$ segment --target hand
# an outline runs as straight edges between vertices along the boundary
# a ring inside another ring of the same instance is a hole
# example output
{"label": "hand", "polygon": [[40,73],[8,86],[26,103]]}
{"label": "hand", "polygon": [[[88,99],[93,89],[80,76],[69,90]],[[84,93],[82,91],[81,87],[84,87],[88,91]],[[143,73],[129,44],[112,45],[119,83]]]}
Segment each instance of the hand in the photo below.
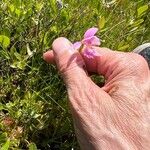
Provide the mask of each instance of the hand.
{"label": "hand", "polygon": [[[53,43],[53,51],[46,52],[43,56],[46,61],[50,63],[56,62],[58,69],[60,72],[67,87],[71,112],[73,117],[76,134],[81,147],[84,150],[98,150],[102,149],[107,150],[150,150],[150,72],[147,64],[143,57],[137,54],[112,51],[106,48],[92,47],[101,55],[92,59],[86,58],[81,54],[73,49],[71,44],[66,38],[58,38]],[[91,80],[87,73],[88,72],[94,72],[105,77],[106,81],[104,87],[100,88]]]}

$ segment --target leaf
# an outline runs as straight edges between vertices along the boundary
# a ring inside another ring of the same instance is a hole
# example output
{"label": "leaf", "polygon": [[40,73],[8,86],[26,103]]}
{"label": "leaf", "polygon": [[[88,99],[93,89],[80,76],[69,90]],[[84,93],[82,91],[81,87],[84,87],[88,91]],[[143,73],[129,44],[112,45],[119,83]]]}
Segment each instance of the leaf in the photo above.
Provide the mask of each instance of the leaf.
{"label": "leaf", "polygon": [[17,68],[21,69],[21,70],[25,69],[26,65],[26,62],[25,61],[21,61],[17,63]]}
{"label": "leaf", "polygon": [[66,10],[62,10],[61,13],[62,20],[65,21],[64,23],[68,21],[69,20],[69,16],[67,11]]}
{"label": "leaf", "polygon": [[133,27],[137,27],[141,25],[144,21],[144,19],[140,19],[136,21],[130,26]]}
{"label": "leaf", "polygon": [[0,55],[7,59],[10,59],[10,55],[9,54],[7,51],[0,51]]}
{"label": "leaf", "polygon": [[21,56],[18,52],[14,52],[14,56],[18,59],[17,60],[21,61],[22,60]]}
{"label": "leaf", "polygon": [[21,10],[20,9],[16,9],[15,12],[18,17],[20,16],[21,12]]}
{"label": "leaf", "polygon": [[4,35],[0,35],[0,42],[4,48],[7,48],[10,44],[10,38]]}
{"label": "leaf", "polygon": [[[7,137],[7,133],[5,132],[0,132],[0,143],[2,143],[6,142]],[[1,126],[3,125],[1,123],[0,126],[2,128]]]}
{"label": "leaf", "polygon": [[13,4],[12,3],[9,7],[10,11],[13,12],[14,12],[15,8]]}
{"label": "leaf", "polygon": [[32,57],[33,55],[33,53],[30,49],[29,44],[27,44],[27,53],[29,57]]}
{"label": "leaf", "polygon": [[2,103],[0,103],[0,111],[4,109],[2,108],[4,108]]}
{"label": "leaf", "polygon": [[118,50],[123,51],[128,49],[130,45],[128,44],[123,46],[119,48],[118,49]]}
{"label": "leaf", "polygon": [[22,2],[21,1],[23,0],[14,0],[13,2],[16,8],[19,8]]}
{"label": "leaf", "polygon": [[51,32],[54,32],[55,35],[58,31],[57,26],[52,26],[51,28]]}
{"label": "leaf", "polygon": [[100,18],[99,23],[99,27],[100,29],[104,28],[106,21],[104,16]]}
{"label": "leaf", "polygon": [[1,150],[8,150],[8,149],[10,145],[10,140],[8,139],[5,144],[1,147]]}
{"label": "leaf", "polygon": [[2,31],[2,35],[4,35],[8,37],[10,37],[10,33],[11,35],[10,30],[8,27],[5,27]]}
{"label": "leaf", "polygon": [[25,61],[15,61],[14,63],[9,66],[12,68],[17,68],[23,70],[25,69],[26,65],[27,65]]}
{"label": "leaf", "polygon": [[142,6],[137,9],[138,17],[139,17],[145,12],[148,10],[148,5],[144,5]]}
{"label": "leaf", "polygon": [[29,150],[37,150],[37,147],[35,143],[30,143],[29,146]]}
{"label": "leaf", "polygon": [[44,4],[41,2],[42,3],[38,2],[35,6],[37,11],[40,12],[43,7]]}
{"label": "leaf", "polygon": [[51,3],[51,7],[54,13],[56,13],[56,1],[55,0],[51,0],[50,3]]}

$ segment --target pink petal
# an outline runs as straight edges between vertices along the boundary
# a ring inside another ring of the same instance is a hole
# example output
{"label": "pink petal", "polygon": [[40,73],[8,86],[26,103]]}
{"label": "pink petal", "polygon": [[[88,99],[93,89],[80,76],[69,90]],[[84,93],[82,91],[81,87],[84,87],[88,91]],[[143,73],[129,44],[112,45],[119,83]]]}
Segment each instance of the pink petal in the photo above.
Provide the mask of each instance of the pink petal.
{"label": "pink petal", "polygon": [[83,54],[84,56],[90,59],[92,59],[97,56],[99,56],[101,55],[97,52],[95,52],[97,51],[91,48],[86,47]]}
{"label": "pink petal", "polygon": [[73,45],[74,49],[77,50],[81,47],[82,43],[80,42],[75,42]]}
{"label": "pink petal", "polygon": [[82,42],[83,44],[93,46],[99,46],[101,43],[99,38],[95,36],[91,36],[91,37],[83,39]]}
{"label": "pink petal", "polygon": [[88,38],[95,35],[98,30],[99,29],[94,27],[89,29],[85,32],[84,37],[84,38]]}

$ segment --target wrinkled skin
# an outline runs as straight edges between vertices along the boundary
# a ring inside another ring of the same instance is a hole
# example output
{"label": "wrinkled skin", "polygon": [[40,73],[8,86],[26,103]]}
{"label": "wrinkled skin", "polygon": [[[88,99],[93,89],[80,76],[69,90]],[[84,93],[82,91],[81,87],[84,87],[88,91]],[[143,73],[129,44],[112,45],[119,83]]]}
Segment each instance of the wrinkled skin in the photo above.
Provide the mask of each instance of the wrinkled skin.
{"label": "wrinkled skin", "polygon": [[[99,57],[95,57],[93,60],[86,58],[81,54],[74,50],[73,51],[72,45],[66,38],[58,38],[53,43],[53,51],[46,52],[43,56],[48,63],[56,63],[57,67],[61,74],[68,90],[70,108],[74,121],[74,125],[76,133],[81,149],[86,150],[150,150],[150,71],[147,63],[142,56],[132,53],[127,53],[112,51],[106,48],[93,47],[100,55]],[[105,76],[106,80],[104,87],[100,88],[89,77],[87,72],[93,72]]]}

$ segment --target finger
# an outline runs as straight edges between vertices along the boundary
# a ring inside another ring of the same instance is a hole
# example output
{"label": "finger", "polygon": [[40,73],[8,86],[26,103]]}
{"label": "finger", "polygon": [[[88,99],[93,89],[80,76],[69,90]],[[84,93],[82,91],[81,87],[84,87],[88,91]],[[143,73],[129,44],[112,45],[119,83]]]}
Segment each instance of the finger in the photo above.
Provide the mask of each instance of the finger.
{"label": "finger", "polygon": [[[105,48],[93,47],[99,55],[98,57],[94,57],[94,59],[90,59],[86,57],[83,55],[84,51],[82,52],[82,56],[84,59],[86,66],[87,71],[91,73],[97,73],[103,75],[107,78],[108,78],[113,71],[113,65],[115,69],[115,64],[119,65],[118,64],[119,61],[120,70],[123,66],[123,70],[131,70],[131,68],[134,68],[134,73],[136,70],[135,68],[139,68],[138,70],[141,72],[140,68],[142,67],[142,71],[143,70],[145,71],[147,67],[147,64],[145,60],[140,56],[136,54],[132,53],[128,53],[113,51],[107,48]],[[50,62],[54,62],[54,58],[52,52],[44,55],[48,55],[46,61],[52,63]],[[130,61],[131,63],[132,64],[128,65]],[[107,68],[108,64],[110,69]],[[139,67],[139,63],[140,65],[141,67]],[[132,63],[135,62],[137,63]],[[134,67],[133,66],[134,64]]]}
{"label": "finger", "polygon": [[54,52],[54,56],[57,67],[60,72],[67,87],[68,94],[69,96],[69,100],[71,108],[71,111],[74,117],[78,117],[82,118],[82,114],[86,114],[83,112],[87,111],[88,112],[92,104],[96,106],[97,101],[101,101],[103,99],[111,99],[109,95],[95,84],[92,81],[87,74],[85,68],[85,63],[81,55],[78,51],[74,50],[72,43],[65,38],[57,38],[53,43],[52,47]]}
{"label": "finger", "polygon": [[83,59],[82,58],[82,57],[78,51],[74,50],[72,43],[65,38],[62,37],[55,40],[52,45],[53,48],[55,61],[57,65],[58,69],[60,72],[66,84],[66,85],[71,86],[75,84],[75,85],[79,84],[80,85],[83,80],[88,82],[89,78],[86,73],[85,68],[85,64]]}
{"label": "finger", "polygon": [[55,64],[54,55],[53,51],[51,50],[48,51],[43,54],[43,58],[47,63],[51,64]]}
{"label": "finger", "polygon": [[[97,67],[96,63],[97,64],[94,58],[94,61],[93,59],[89,59],[85,57],[84,56],[82,52],[82,56],[84,57],[85,64],[86,62],[86,67],[87,71],[91,74],[93,73],[97,73],[97,68],[96,65]],[[54,52],[51,50],[48,51],[43,54],[43,59],[48,63],[53,64],[57,63],[55,61],[54,55]],[[105,53],[105,54],[109,52],[110,51],[112,50],[105,48],[99,48],[95,47],[97,51],[100,55]]]}
{"label": "finger", "polygon": [[84,56],[84,50],[82,54],[82,55],[85,61],[87,68],[87,70],[92,71],[99,74],[104,75],[107,79],[119,75],[123,73],[125,73],[125,75],[134,74],[136,73],[136,77],[141,76],[141,72],[148,74],[148,67],[147,63],[144,59],[144,58],[137,54],[136,54],[129,52],[123,52],[113,51],[107,48],[91,47],[100,55],[93,57],[95,58],[90,59]]}
{"label": "finger", "polygon": [[103,74],[98,71],[98,69],[97,71],[98,67],[99,62],[98,62],[100,58],[104,58],[104,56],[107,56],[108,58],[108,54],[109,56],[112,51],[113,53],[113,51],[107,48],[92,47],[92,50],[93,48],[95,52],[96,50],[97,55],[92,58],[90,57],[86,57],[86,55],[84,55],[85,52],[83,48],[82,52],[83,53],[81,53],[86,65],[88,72],[93,73],[94,73]]}
{"label": "finger", "polygon": [[[142,84],[144,84],[148,82],[149,80],[149,68],[147,63],[143,57],[137,54],[129,52],[128,53],[115,51],[112,51],[106,48],[102,48],[94,47],[94,50],[101,55],[95,57],[92,59],[90,59],[86,57],[83,55],[83,59],[84,58],[88,71],[92,69],[92,71],[104,76],[106,80],[104,87],[102,89],[108,93],[114,93],[118,88],[121,89],[123,89],[121,87],[127,86],[132,87],[133,85],[132,86],[133,82],[135,85]],[[92,65],[92,66],[89,65],[93,64]]]}

